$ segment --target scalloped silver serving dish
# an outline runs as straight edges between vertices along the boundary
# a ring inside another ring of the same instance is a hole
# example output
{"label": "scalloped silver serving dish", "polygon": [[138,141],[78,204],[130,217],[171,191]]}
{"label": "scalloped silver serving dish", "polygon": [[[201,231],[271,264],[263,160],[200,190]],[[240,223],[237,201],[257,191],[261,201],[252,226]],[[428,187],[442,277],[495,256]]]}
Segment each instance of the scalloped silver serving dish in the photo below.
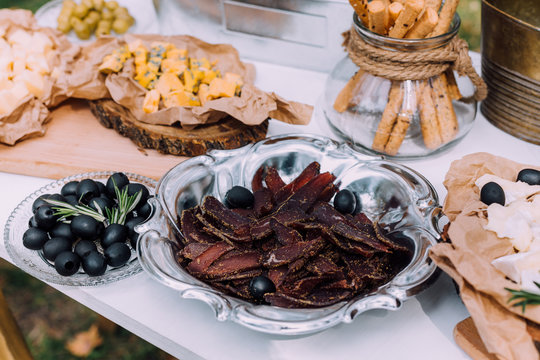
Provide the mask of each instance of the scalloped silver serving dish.
{"label": "scalloped silver serving dish", "polygon": [[[238,149],[213,151],[207,155],[195,157],[176,166],[163,176],[159,183],[152,204],[155,208],[154,215],[147,223],[139,225],[136,230],[142,234],[137,248],[141,266],[150,276],[168,287],[178,290],[180,297],[197,299],[206,302],[214,311],[218,320],[235,322],[248,328],[266,333],[285,335],[300,335],[321,331],[342,322],[349,323],[359,314],[370,309],[382,309],[395,310],[401,307],[402,302],[412,297],[429,285],[436,274],[436,265],[428,259],[428,248],[437,242],[440,234],[437,224],[440,213],[437,194],[429,182],[414,170],[401,165],[360,154],[345,144],[340,144],[324,137],[287,135],[269,138]],[[348,301],[321,308],[309,309],[289,309],[265,305],[256,305],[222,293],[193,277],[175,261],[176,240],[183,236],[176,221],[182,210],[197,204],[207,195],[213,195],[222,201],[226,192],[235,184],[249,188],[254,173],[263,164],[276,167],[286,183],[294,178],[312,161],[318,161],[321,165],[321,172],[329,171],[337,176],[336,183],[359,194],[365,214],[373,220],[378,220],[389,234],[399,232],[411,239],[414,250],[411,262],[389,282],[368,294],[360,295]]]}

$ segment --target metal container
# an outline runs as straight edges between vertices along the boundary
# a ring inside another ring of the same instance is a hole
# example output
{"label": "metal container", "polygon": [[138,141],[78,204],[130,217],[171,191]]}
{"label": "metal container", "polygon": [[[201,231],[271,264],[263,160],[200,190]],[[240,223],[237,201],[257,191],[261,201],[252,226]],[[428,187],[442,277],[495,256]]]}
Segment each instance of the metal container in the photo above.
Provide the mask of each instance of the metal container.
{"label": "metal container", "polygon": [[481,110],[488,120],[500,129],[526,141],[540,145],[540,0],[482,0],[482,75],[488,86],[489,91],[488,96],[481,105]]}
{"label": "metal container", "polygon": [[229,43],[236,47],[243,57],[289,66],[320,71],[330,71],[343,55],[342,40],[341,33],[351,26],[352,8],[346,0],[321,1],[303,0],[154,0],[161,23],[161,33],[167,35],[188,33],[212,43]]}

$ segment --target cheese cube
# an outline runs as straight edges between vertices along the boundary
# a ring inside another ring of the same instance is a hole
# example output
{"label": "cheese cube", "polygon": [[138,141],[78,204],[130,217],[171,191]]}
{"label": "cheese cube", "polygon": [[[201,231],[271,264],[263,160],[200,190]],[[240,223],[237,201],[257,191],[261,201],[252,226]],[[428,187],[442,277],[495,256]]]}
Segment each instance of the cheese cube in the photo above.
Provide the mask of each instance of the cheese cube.
{"label": "cheese cube", "polygon": [[182,76],[185,90],[193,93],[195,88],[199,86],[198,85],[193,73],[191,70],[187,69],[188,70],[185,70]]}
{"label": "cheese cube", "polygon": [[179,76],[187,69],[187,67],[185,63],[181,61],[173,59],[167,59],[169,58],[162,60],[161,65],[161,70],[164,72],[169,72]]}
{"label": "cheese cube", "polygon": [[205,84],[201,84],[199,88],[199,92],[198,93],[199,99],[202,105],[205,105],[206,102],[212,99],[209,94],[209,85]]}
{"label": "cheese cube", "polygon": [[40,98],[43,96],[45,87],[44,77],[40,74],[36,72],[33,72],[29,70],[24,70],[21,74],[15,77],[15,81],[23,83],[31,94],[38,98]]}
{"label": "cheese cube", "polygon": [[148,53],[147,49],[143,46],[138,46],[133,52],[135,58],[135,62],[136,66],[138,66],[143,65],[147,63],[147,57]]}
{"label": "cheese cube", "polygon": [[186,91],[185,94],[188,98],[188,106],[200,106],[201,104],[200,100],[199,100],[198,96],[194,95],[193,93],[189,92]]}
{"label": "cheese cube", "polygon": [[162,59],[159,57],[150,57],[150,58],[147,64],[148,71],[152,72],[156,74],[158,73],[160,68]]}
{"label": "cheese cube", "polygon": [[168,50],[174,49],[174,45],[164,42],[154,42],[151,44],[150,57],[155,57],[164,58]]}
{"label": "cheese cube", "polygon": [[187,61],[187,57],[188,53],[187,50],[183,49],[174,48],[167,51],[166,56],[167,59],[183,61],[187,67],[188,64]]}
{"label": "cheese cube", "polygon": [[169,73],[164,73],[158,80],[156,85],[156,89],[160,91],[161,94],[167,94],[171,92],[181,90],[185,90],[179,78],[175,74]]}
{"label": "cheese cube", "polygon": [[218,77],[218,73],[216,71],[212,70],[209,70],[204,72],[204,76],[202,80],[202,83],[206,84],[210,84],[210,83],[214,78]]}
{"label": "cheese cube", "polygon": [[158,111],[160,98],[160,94],[158,90],[154,89],[147,92],[143,103],[143,111],[146,113],[152,113]]}
{"label": "cheese cube", "polygon": [[10,90],[14,85],[13,81],[11,81],[6,73],[0,73],[0,90]]}
{"label": "cheese cube", "polygon": [[193,69],[197,69],[199,68],[203,70],[210,70],[211,66],[209,61],[205,58],[195,59],[197,58],[190,58],[190,68]]}
{"label": "cheese cube", "polygon": [[128,52],[129,51],[134,54],[136,53],[137,49],[141,47],[145,49],[146,51],[146,48],[143,43],[142,40],[138,39],[135,40],[127,44],[128,48]]}
{"label": "cheese cube", "polygon": [[[50,68],[47,60],[44,55],[40,54],[29,54],[26,58],[25,67],[32,71],[40,74],[45,75],[50,73]],[[14,64],[14,74],[15,72],[15,62]]]}
{"label": "cheese cube", "polygon": [[148,88],[149,84],[153,81],[157,79],[157,74],[147,70],[143,73],[139,73],[135,76],[135,80],[142,86],[146,88]]}
{"label": "cheese cube", "polygon": [[43,54],[46,58],[50,58],[53,53],[53,44],[49,37],[42,33],[36,32],[32,36],[31,45],[29,51],[34,53]]}
{"label": "cheese cube", "polygon": [[209,86],[209,95],[213,98],[227,97],[231,97],[235,95],[236,85],[235,83],[226,81],[221,78],[216,78],[212,80]]}
{"label": "cheese cube", "polygon": [[12,45],[14,44],[18,44],[29,48],[33,45],[32,42],[32,36],[28,32],[21,29],[17,29],[9,34],[7,38],[8,42]]}
{"label": "cheese cube", "polygon": [[13,87],[9,90],[0,90],[0,116],[5,115],[10,113],[18,107],[23,101],[26,97],[30,95],[24,84],[20,83],[14,83]]}
{"label": "cheese cube", "polygon": [[185,91],[179,90],[181,91],[177,91],[171,92],[163,96],[163,102],[165,107],[168,108],[176,106],[187,106],[189,105],[189,101],[190,99]]}

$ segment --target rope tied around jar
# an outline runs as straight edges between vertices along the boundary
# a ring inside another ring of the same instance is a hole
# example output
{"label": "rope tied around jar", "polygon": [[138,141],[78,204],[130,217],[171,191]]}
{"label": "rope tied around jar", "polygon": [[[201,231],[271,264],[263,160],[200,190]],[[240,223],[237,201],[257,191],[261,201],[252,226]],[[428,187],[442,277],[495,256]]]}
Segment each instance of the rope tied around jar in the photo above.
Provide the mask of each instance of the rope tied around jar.
{"label": "rope tied around jar", "polygon": [[459,76],[468,76],[475,88],[474,99],[480,101],[487,97],[487,87],[484,81],[477,73],[473,66],[468,52],[469,48],[467,42],[459,37],[455,37],[447,44],[441,47],[427,50],[413,51],[388,50],[372,45],[364,41],[354,28],[343,33],[344,39],[343,45],[346,49],[350,58],[360,69],[373,75],[397,81],[414,80],[424,80],[441,74],[449,68],[456,71]]}

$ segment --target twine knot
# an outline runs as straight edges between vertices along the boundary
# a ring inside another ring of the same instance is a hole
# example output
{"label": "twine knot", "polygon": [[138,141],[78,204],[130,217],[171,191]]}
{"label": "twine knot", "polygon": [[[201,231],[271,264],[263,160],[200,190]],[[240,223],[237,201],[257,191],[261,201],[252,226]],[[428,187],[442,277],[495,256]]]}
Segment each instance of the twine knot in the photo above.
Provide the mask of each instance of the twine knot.
{"label": "twine knot", "polygon": [[468,52],[469,48],[467,42],[459,37],[455,37],[446,45],[438,48],[415,51],[395,50],[390,50],[369,44],[353,28],[343,34],[344,40],[343,45],[347,50],[350,58],[360,69],[373,75],[397,81],[414,80],[424,80],[441,74],[449,68],[456,71],[461,76],[468,76],[475,88],[474,99],[481,102],[487,95],[487,87],[484,81],[476,72],[473,66]]}

